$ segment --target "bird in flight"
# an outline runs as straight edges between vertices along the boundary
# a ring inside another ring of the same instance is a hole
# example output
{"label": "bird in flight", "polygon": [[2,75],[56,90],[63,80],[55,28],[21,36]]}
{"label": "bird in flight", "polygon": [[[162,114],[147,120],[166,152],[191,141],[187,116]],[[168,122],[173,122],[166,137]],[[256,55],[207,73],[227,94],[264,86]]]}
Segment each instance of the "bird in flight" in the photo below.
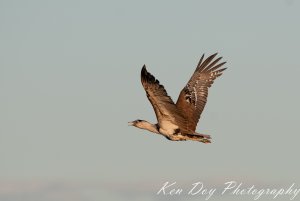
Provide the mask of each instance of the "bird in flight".
{"label": "bird in flight", "polygon": [[206,143],[211,143],[211,139],[210,135],[201,134],[196,132],[196,127],[207,101],[208,92],[208,88],[210,88],[216,78],[222,75],[222,72],[227,68],[220,68],[227,62],[217,63],[223,58],[221,57],[214,59],[218,53],[216,53],[205,59],[203,54],[193,74],[187,84],[182,90],[175,104],[164,88],[154,76],[148,72],[145,65],[143,67],[141,71],[141,81],[147,96],[154,109],[158,123],[156,124],[152,124],[144,120],[136,120],[128,123],[130,125],[138,128],[147,130],[151,132],[165,136],[168,139],[174,141],[180,141],[191,140]]}

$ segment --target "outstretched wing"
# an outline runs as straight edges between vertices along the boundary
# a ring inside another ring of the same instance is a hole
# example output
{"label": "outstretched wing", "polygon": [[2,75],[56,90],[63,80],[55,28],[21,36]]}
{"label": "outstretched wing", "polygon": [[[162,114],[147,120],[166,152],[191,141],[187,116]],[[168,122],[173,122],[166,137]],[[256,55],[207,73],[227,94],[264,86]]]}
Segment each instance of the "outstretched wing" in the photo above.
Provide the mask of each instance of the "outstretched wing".
{"label": "outstretched wing", "polygon": [[180,109],[187,119],[188,125],[188,129],[195,131],[199,119],[207,101],[208,89],[213,83],[216,78],[219,77],[226,68],[219,69],[227,62],[218,63],[222,58],[221,56],[213,61],[217,53],[215,53],[203,61],[204,57],[204,53],[200,60],[194,73],[187,84],[182,90],[177,101],[176,105],[178,109]]}
{"label": "outstretched wing", "polygon": [[141,81],[146,93],[149,100],[152,105],[156,115],[158,122],[161,122],[166,120],[175,123],[183,120],[183,118],[179,112],[177,110],[176,106],[170,96],[169,97],[164,87],[164,86],[160,84],[158,80],[146,70],[146,66],[144,65],[141,71]]}

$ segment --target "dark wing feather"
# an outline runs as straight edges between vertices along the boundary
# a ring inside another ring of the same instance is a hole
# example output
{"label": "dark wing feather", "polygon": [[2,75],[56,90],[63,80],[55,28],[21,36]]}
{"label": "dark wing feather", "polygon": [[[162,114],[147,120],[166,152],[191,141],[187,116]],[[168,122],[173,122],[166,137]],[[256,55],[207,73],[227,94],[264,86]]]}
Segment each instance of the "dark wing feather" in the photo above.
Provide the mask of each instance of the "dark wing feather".
{"label": "dark wing feather", "polygon": [[208,89],[213,83],[216,78],[219,77],[226,68],[219,69],[227,62],[224,62],[217,64],[222,58],[221,56],[215,60],[213,60],[217,54],[217,53],[210,56],[203,61],[204,57],[203,54],[201,58],[194,73],[187,84],[182,90],[177,101],[176,105],[179,110],[184,114],[188,121],[188,130],[195,131],[196,127],[204,108],[207,101]]}
{"label": "dark wing feather", "polygon": [[160,84],[158,80],[146,70],[146,66],[144,65],[141,71],[141,81],[146,93],[149,100],[152,105],[156,115],[158,122],[160,122],[164,120],[170,121],[177,124],[183,121],[184,121],[184,119],[180,113],[178,111],[176,106],[170,96],[169,97],[164,87],[164,86]]}

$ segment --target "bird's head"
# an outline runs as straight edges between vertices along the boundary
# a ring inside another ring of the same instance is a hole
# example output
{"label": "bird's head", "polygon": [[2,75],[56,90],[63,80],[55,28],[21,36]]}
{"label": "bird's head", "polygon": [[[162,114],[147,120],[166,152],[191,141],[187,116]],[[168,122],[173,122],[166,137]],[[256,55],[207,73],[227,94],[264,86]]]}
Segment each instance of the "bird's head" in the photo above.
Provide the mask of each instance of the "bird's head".
{"label": "bird's head", "polygon": [[139,128],[143,128],[143,126],[146,122],[147,124],[147,121],[138,119],[131,122],[128,122],[129,127],[130,126],[134,126]]}
{"label": "bird's head", "polygon": [[134,126],[138,128],[147,130],[151,132],[158,133],[159,133],[158,126],[157,124],[152,124],[147,121],[138,119],[137,120],[130,122],[128,122],[129,127],[130,126]]}

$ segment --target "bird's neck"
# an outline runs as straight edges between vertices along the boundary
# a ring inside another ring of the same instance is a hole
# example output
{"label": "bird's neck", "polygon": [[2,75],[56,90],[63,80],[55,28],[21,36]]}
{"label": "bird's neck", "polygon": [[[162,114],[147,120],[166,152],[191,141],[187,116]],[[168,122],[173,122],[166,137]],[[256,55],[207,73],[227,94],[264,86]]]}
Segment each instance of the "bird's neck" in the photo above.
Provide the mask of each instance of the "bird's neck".
{"label": "bird's neck", "polygon": [[143,122],[140,126],[139,124],[139,128],[147,130],[151,132],[159,134],[159,132],[157,124],[152,124],[148,122],[144,121],[146,122]]}

